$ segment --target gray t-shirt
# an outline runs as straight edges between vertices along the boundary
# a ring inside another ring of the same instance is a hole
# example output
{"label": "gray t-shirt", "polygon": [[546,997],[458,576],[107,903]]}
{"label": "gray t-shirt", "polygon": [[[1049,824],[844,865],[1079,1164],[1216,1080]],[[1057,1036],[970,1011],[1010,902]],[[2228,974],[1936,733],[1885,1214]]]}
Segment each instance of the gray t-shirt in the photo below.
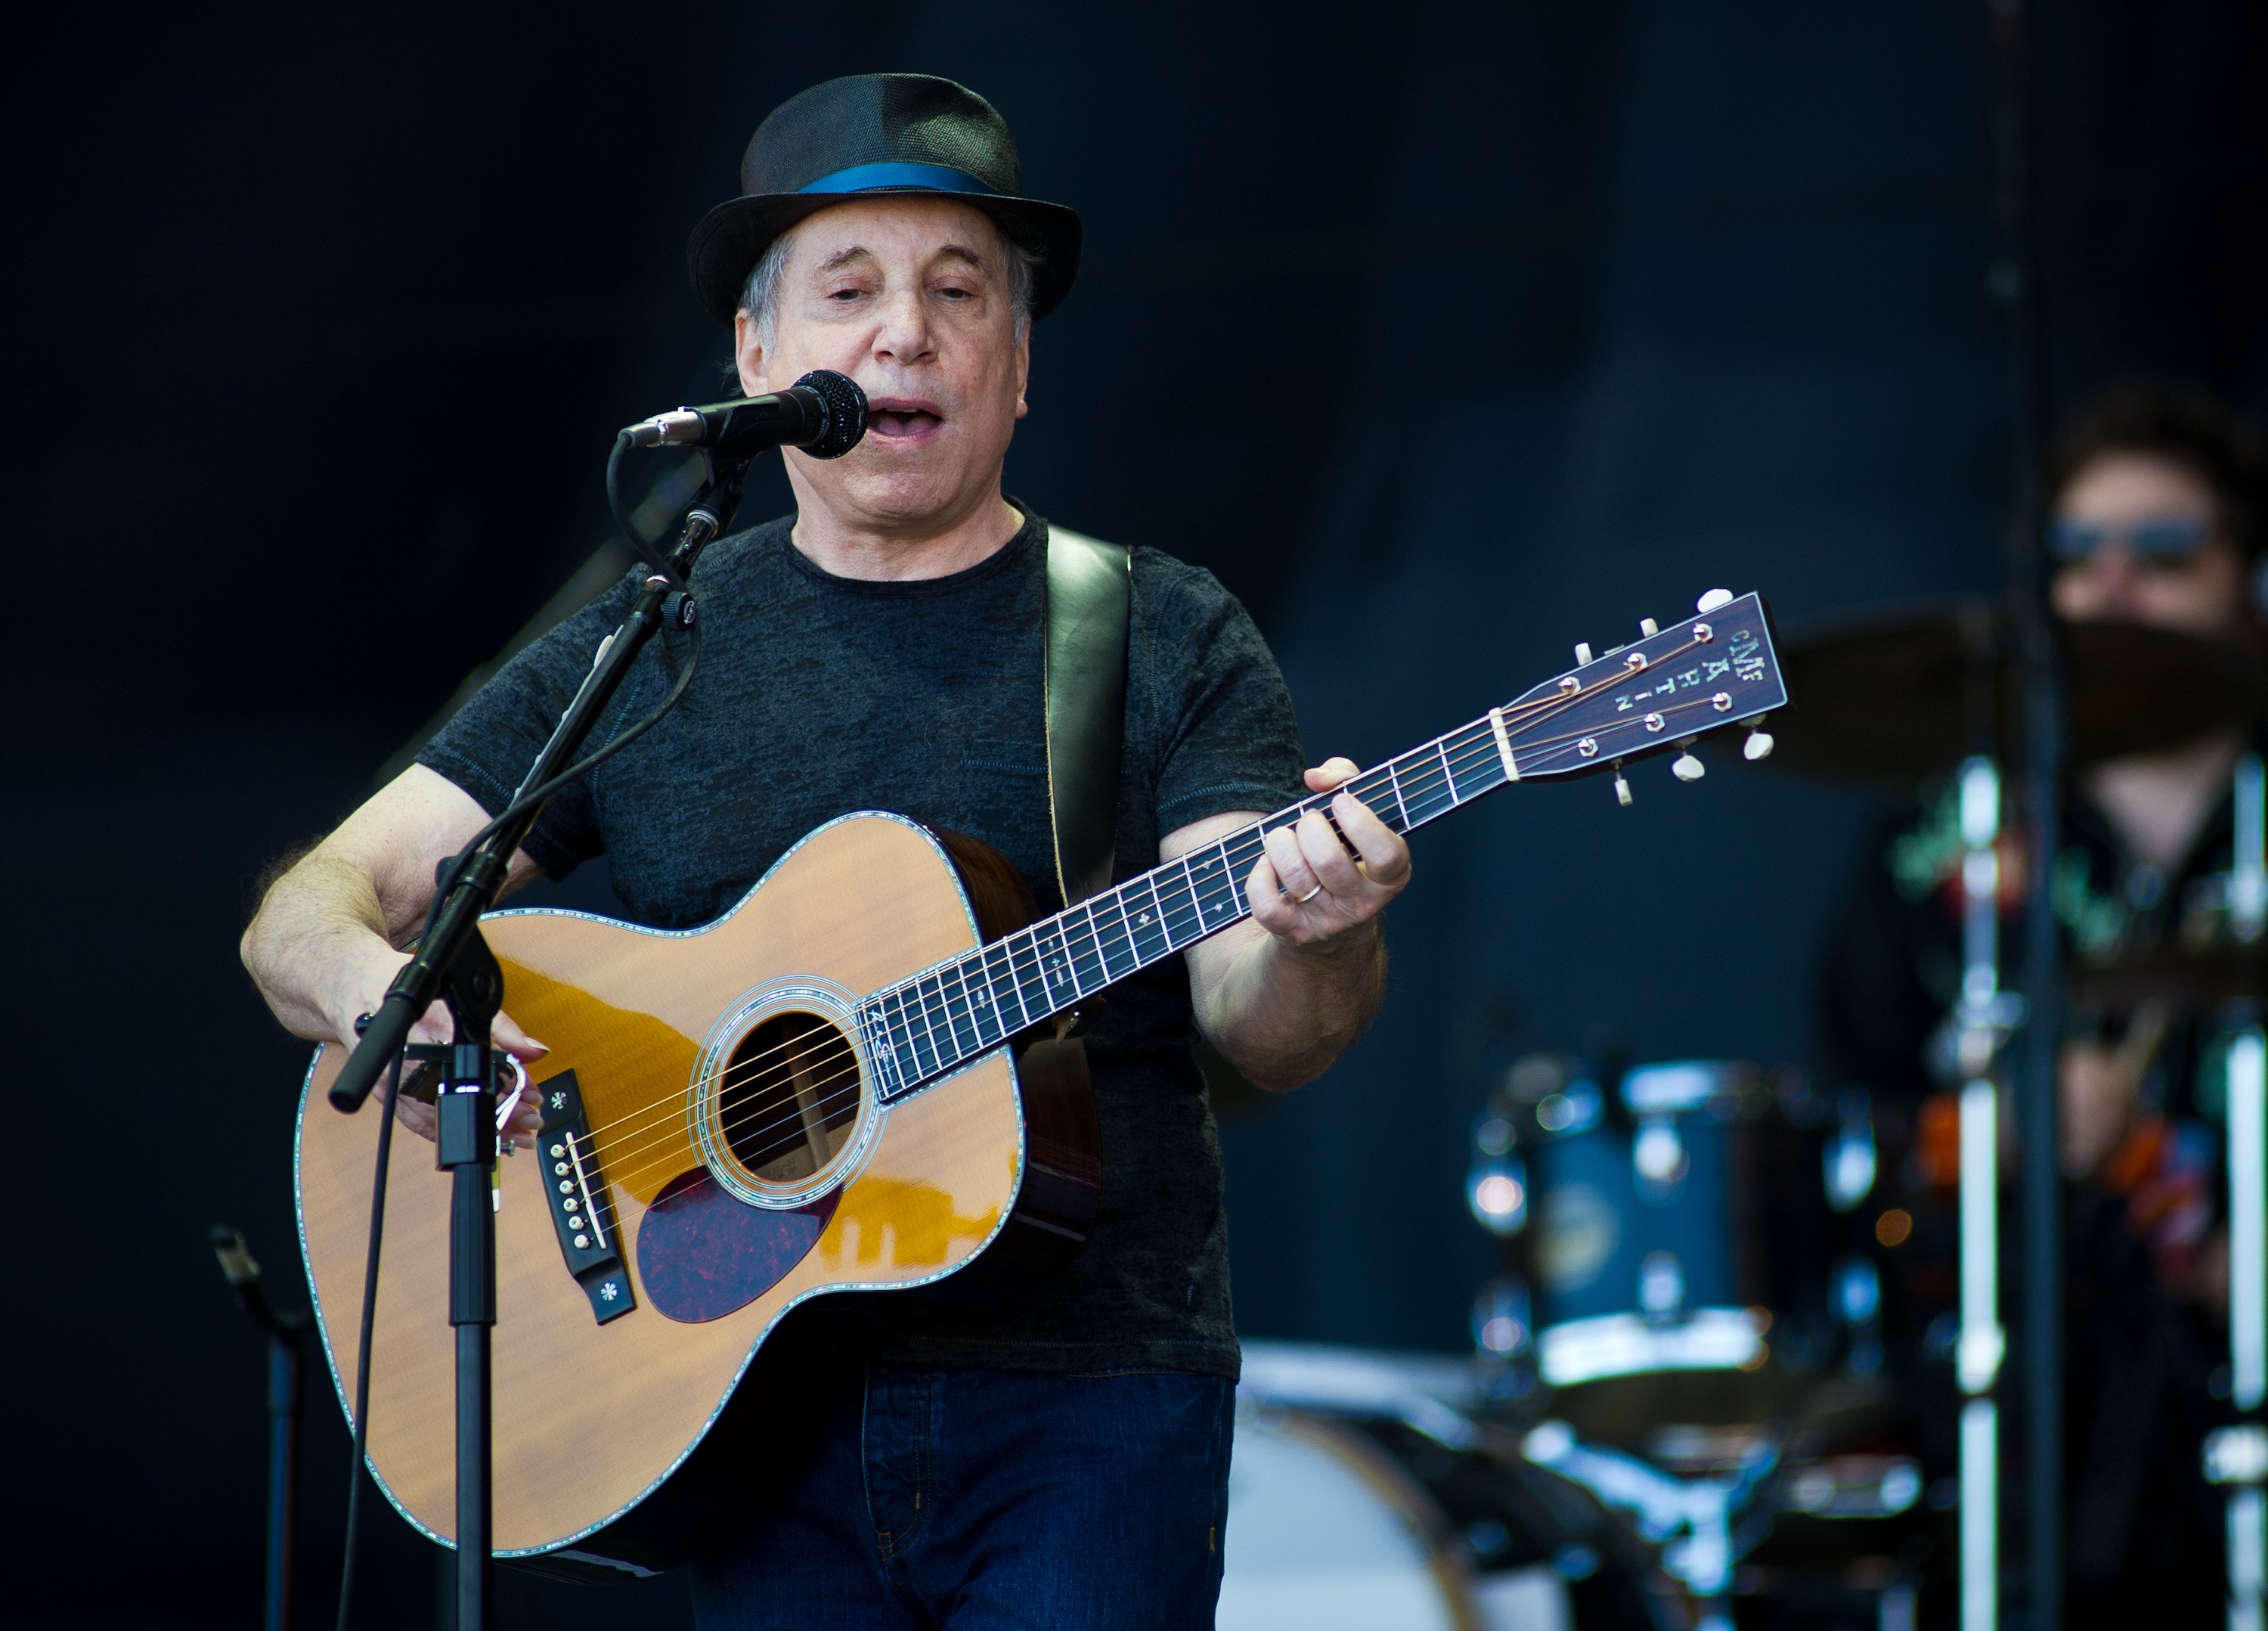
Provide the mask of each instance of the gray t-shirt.
{"label": "gray t-shirt", "polygon": [[[689,928],[722,916],[799,838],[845,811],[881,808],[986,841],[1020,867],[1044,911],[1058,909],[1046,776],[1042,647],[1045,522],[1033,516],[1007,546],[972,568],[942,579],[880,583],[830,576],[794,549],[784,518],[712,544],[696,572],[705,649],[681,703],[650,734],[551,800],[525,846],[554,878],[605,852],[617,896],[642,925]],[[873,1356],[892,1363],[1070,1371],[1148,1365],[1235,1376],[1219,1154],[1212,1118],[1193,1058],[1187,967],[1174,956],[1114,987],[1086,1031],[1102,1140],[1105,1190],[1094,1233],[1066,1280],[1001,1312],[961,1312],[906,1295],[877,1300]],[[1225,810],[1275,810],[1303,796],[1299,729],[1278,668],[1243,608],[1207,572],[1150,549],[1133,550],[1128,690],[1116,855],[1122,880],[1154,865],[1160,835]],[[587,669],[596,641],[620,621],[644,574],[639,569],[516,657],[420,753],[420,761],[498,810]],[[640,660],[593,742],[655,706],[683,653],[681,635]]]}

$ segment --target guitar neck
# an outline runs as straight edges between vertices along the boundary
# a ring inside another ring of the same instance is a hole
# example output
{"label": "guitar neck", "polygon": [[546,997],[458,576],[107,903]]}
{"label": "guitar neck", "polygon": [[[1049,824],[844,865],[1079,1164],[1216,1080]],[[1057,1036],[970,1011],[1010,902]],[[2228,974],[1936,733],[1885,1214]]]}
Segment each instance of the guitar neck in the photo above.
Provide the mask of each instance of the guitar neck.
{"label": "guitar neck", "polygon": [[[1248,917],[1244,882],[1263,852],[1263,835],[1329,807],[1333,793],[1313,794],[1035,924],[872,994],[860,1006],[859,1021],[877,1070],[879,1096],[886,1103],[924,1086],[1114,984]],[[1405,834],[1517,779],[1583,774],[1785,704],[1761,601],[1753,594],[1540,685],[1518,699],[1353,778],[1344,787],[1394,831]]]}

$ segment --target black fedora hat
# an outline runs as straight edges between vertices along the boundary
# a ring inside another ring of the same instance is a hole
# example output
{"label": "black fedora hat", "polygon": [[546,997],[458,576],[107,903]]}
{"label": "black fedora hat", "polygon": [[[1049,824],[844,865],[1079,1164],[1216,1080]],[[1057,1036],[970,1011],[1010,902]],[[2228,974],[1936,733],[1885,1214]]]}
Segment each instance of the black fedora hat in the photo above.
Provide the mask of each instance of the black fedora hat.
{"label": "black fedora hat", "polygon": [[703,305],[723,322],[733,321],[747,275],[778,236],[803,218],[849,196],[893,194],[950,196],[982,210],[1035,258],[1032,316],[1043,317],[1063,300],[1077,273],[1081,241],[1081,220],[1067,207],[1021,197],[1020,159],[1004,120],[981,96],[946,78],[909,74],[873,74],[833,79],[806,90],[776,108],[757,129],[740,165],[742,196],[718,206],[697,225],[688,243],[688,270]]}

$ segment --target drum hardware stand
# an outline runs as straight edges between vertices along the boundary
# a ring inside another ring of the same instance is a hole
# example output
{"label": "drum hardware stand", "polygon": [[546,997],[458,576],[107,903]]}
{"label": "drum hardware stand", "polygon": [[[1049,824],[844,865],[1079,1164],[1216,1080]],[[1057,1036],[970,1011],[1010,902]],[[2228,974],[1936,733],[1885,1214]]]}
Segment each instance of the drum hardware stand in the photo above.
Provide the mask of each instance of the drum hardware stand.
{"label": "drum hardware stand", "polygon": [[1998,1085],[1993,1069],[2001,1044],[2021,1014],[2019,1000],[1999,990],[1998,977],[1998,841],[2002,828],[1999,775],[1991,757],[1977,755],[1962,763],[1956,786],[1962,841],[1962,977],[1958,1004],[1956,1055],[1962,1081],[1959,1102],[1960,1330],[1955,1350],[1956,1378],[1966,1397],[1959,1423],[1960,1593],[1962,1631],[1994,1631],[1999,1606],[1999,1418],[1994,1390],[2007,1347],[1998,1314]]}
{"label": "drum hardware stand", "polygon": [[576,764],[581,749],[637,657],[666,621],[690,630],[696,612],[686,586],[696,559],[733,512],[755,450],[740,456],[710,453],[710,476],[688,513],[665,569],[648,577],[621,625],[597,649],[592,668],[517,790],[504,820],[460,859],[442,862],[435,905],[416,951],[401,971],[328,1095],[336,1109],[357,1111],[407,1042],[410,1030],[437,998],[447,1005],[454,1024],[436,1102],[438,1165],[453,1172],[450,1312],[456,1339],[456,1626],[462,1631],[484,1627],[491,1555],[491,1334],[495,1320],[496,1065],[489,1030],[504,998],[501,970],[479,933],[478,919],[502,891],[510,860],[541,814],[542,801],[530,796]]}
{"label": "drum hardware stand", "polygon": [[303,1403],[304,1340],[313,1323],[310,1312],[278,1313],[269,1302],[261,1283],[261,1271],[239,1232],[226,1225],[214,1225],[210,1236],[222,1270],[245,1311],[268,1337],[269,1468],[263,1631],[288,1631],[295,1550],[298,1428]]}
{"label": "drum hardware stand", "polygon": [[1613,1450],[1582,1444],[1565,1423],[1552,1420],[1530,1430],[1521,1443],[1524,1458],[1590,1491],[1603,1502],[1631,1513],[1642,1539],[1660,1547],[1662,1568],[1695,1598],[1698,1610],[1693,1631],[1734,1631],[1728,1601],[1735,1558],[1732,1522],[1779,1464],[1779,1445],[1769,1438],[1747,1451],[1738,1471],[1727,1478],[1686,1479],[1666,1474],[1634,1457]]}
{"label": "drum hardware stand", "polygon": [[[2038,146],[2031,82],[2036,19],[2028,0],[1985,0],[1995,71],[1991,114],[1999,245],[1988,279],[2008,311],[2010,492],[2007,590],[2021,705],[2026,867],[2022,969],[2029,1010],[2011,1074],[2021,1134],[2024,1347],[2026,1631],[2061,1631],[2063,1623],[2064,1185],[2061,1166],[2059,1073],[2062,1037],[2062,948],[2050,877],[2061,848],[2061,801],[2066,762],[2064,662],[2051,609],[2042,485],[2048,407],[2036,181]],[[1964,1628],[1987,1631],[1983,1590],[1964,1556]],[[1963,1415],[1964,1463],[1971,1440],[1984,1449],[1990,1419]],[[1962,1378],[1976,1410],[1987,1389],[1973,1370]],[[1969,1478],[1963,1470],[1963,1541],[1969,1532]],[[1964,1185],[1970,1162],[1964,1115]]]}
{"label": "drum hardware stand", "polygon": [[[2268,1590],[2268,1431],[2259,1416],[2268,1395],[2268,1041],[2256,1000],[2239,1000],[2227,1010],[2225,1125],[2229,1194],[2228,1256],[2231,1402],[2244,1420],[2208,1435],[2203,1456],[2206,1480],[2229,1488],[2226,1510],[2228,1631],[2264,1631],[2264,1591]],[[2261,759],[2249,753],[2240,760],[2234,775],[2234,848],[2228,904],[2233,935],[2246,944],[2258,941],[2268,911],[2268,821]]]}

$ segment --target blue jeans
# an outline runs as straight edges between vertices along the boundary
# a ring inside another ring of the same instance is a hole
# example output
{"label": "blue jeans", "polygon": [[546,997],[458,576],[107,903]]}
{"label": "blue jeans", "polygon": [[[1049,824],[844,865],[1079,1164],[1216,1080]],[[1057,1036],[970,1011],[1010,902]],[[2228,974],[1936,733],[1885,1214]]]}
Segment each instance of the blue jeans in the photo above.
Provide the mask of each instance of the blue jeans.
{"label": "blue jeans", "polygon": [[831,1627],[1027,1631],[1175,1631],[1211,1627],[1221,1580],[1233,1385],[1219,1377],[1146,1369],[1065,1375],[986,1370],[916,1370],[872,1365],[824,1401],[810,1449],[754,1518],[745,1541],[694,1569],[695,1618],[703,1631],[819,1631]]}

